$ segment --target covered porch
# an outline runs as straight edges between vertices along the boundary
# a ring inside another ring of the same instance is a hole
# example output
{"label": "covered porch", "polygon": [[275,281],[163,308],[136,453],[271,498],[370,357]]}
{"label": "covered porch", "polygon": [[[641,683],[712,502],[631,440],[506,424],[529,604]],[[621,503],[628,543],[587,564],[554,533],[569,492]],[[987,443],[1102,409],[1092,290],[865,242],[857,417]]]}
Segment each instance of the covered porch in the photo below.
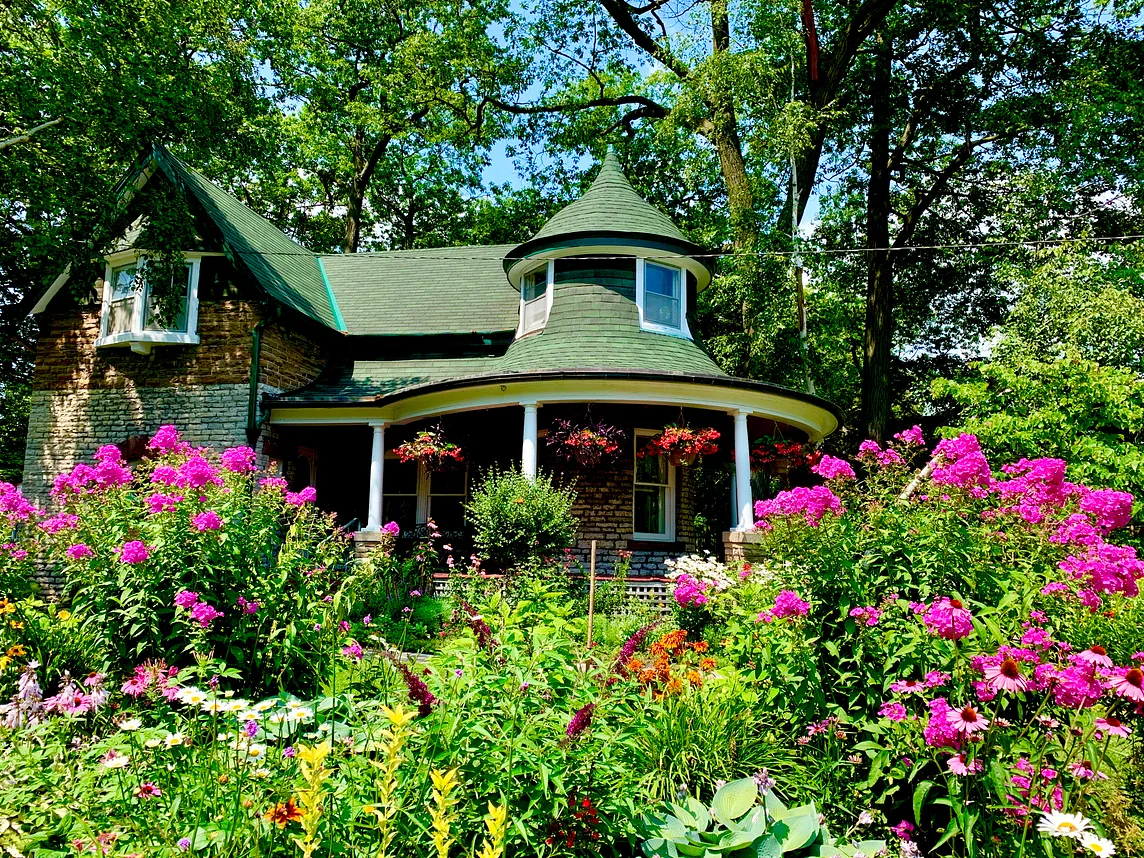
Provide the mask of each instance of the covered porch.
{"label": "covered porch", "polygon": [[[580,532],[575,552],[584,561],[591,541],[596,540],[600,562],[606,570],[623,551],[631,552],[633,575],[662,575],[663,559],[714,545],[718,549],[723,532],[747,533],[753,530],[750,448],[754,438],[777,435],[795,441],[817,441],[837,425],[837,415],[819,399],[769,385],[726,377],[682,377],[674,373],[566,371],[452,379],[366,402],[307,401],[298,395],[271,402],[268,447],[277,447],[283,460],[293,457],[295,486],[314,484],[320,507],[335,511],[363,549],[380,539],[383,524],[397,520],[403,534],[412,535],[431,518],[463,561],[469,548],[462,507],[485,471],[516,465],[525,475],[551,474],[556,482],[575,485]],[[623,432],[622,448],[601,465],[589,467],[572,462],[544,442],[555,420],[582,423],[588,415]],[[715,428],[720,434],[717,453],[706,457],[701,467],[673,466],[665,456],[637,456],[642,444],[669,424]],[[400,462],[392,451],[420,430],[436,426],[464,452],[464,463],[434,471],[415,461]]]}

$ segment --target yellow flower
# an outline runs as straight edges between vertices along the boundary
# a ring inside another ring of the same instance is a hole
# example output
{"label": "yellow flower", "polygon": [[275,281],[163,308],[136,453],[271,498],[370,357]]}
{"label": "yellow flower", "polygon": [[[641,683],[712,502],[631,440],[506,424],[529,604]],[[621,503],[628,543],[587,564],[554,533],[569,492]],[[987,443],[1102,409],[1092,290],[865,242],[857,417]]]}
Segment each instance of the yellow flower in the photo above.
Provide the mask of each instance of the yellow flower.
{"label": "yellow flower", "polygon": [[297,751],[297,756],[303,761],[312,765],[320,766],[331,750],[331,745],[328,741],[317,745],[311,746],[299,745]]}
{"label": "yellow flower", "polygon": [[14,629],[24,629],[24,623],[16,621],[9,621],[9,626]]}
{"label": "yellow flower", "polygon": [[11,659],[6,656],[0,656],[0,671],[2,671],[11,663]]}
{"label": "yellow flower", "polygon": [[57,613],[57,618],[60,620],[67,620],[71,617],[71,613],[67,609],[61,610]]}
{"label": "yellow flower", "polygon": [[383,705],[382,710],[384,715],[394,726],[401,727],[405,727],[415,719],[415,713],[411,710],[407,710],[400,706],[394,709],[388,707]]}
{"label": "yellow flower", "polygon": [[489,833],[488,838],[483,841],[482,846],[477,858],[502,858],[504,847],[504,843],[507,826],[507,805],[495,806],[491,801],[488,806],[488,814],[484,820]]}
{"label": "yellow flower", "polygon": [[0,598],[0,615],[4,615],[15,612],[16,608],[14,603],[10,602],[7,598]]}
{"label": "yellow flower", "polygon": [[447,858],[453,841],[451,834],[451,825],[456,816],[453,809],[457,800],[451,796],[457,785],[457,768],[445,772],[435,769],[430,772],[434,789],[432,793],[433,803],[431,810],[431,822],[433,830],[433,842],[438,858]]}

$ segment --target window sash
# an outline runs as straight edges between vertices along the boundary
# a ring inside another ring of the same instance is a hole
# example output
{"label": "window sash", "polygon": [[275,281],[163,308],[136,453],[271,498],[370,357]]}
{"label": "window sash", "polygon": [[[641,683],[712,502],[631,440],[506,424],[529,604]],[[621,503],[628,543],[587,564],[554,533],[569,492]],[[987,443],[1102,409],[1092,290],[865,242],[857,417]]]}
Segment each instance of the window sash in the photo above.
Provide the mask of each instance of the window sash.
{"label": "window sash", "polygon": [[671,541],[674,537],[674,471],[665,455],[641,458],[638,454],[642,444],[657,433],[651,430],[637,430],[634,434],[633,513],[633,538],[663,541]]}

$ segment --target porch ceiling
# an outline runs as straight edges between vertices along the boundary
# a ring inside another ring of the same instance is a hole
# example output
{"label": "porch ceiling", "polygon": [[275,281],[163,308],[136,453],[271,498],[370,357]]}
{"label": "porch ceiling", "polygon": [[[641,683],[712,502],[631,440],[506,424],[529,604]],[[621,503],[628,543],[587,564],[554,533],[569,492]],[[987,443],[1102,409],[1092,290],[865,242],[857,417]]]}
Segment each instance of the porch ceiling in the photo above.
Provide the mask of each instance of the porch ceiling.
{"label": "porch ceiling", "polygon": [[307,400],[297,394],[277,400],[266,400],[272,425],[347,425],[376,421],[395,425],[445,414],[513,405],[594,402],[698,407],[730,413],[743,412],[798,427],[816,442],[840,426],[840,411],[828,401],[806,393],[763,382],[725,376],[643,371],[564,370],[549,372],[476,374],[461,378],[427,379],[410,387],[355,400]]}

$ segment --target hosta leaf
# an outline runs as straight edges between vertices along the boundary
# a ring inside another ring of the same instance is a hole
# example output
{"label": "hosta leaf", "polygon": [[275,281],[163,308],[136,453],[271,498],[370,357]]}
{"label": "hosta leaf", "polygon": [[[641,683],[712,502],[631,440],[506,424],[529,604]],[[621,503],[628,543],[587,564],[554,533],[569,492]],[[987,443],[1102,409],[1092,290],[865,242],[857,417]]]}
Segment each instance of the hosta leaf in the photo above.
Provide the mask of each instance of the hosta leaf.
{"label": "hosta leaf", "polygon": [[752,778],[744,778],[727,783],[716,792],[712,802],[712,808],[718,817],[724,820],[735,820],[747,813],[754,804],[758,796],[758,786]]}

